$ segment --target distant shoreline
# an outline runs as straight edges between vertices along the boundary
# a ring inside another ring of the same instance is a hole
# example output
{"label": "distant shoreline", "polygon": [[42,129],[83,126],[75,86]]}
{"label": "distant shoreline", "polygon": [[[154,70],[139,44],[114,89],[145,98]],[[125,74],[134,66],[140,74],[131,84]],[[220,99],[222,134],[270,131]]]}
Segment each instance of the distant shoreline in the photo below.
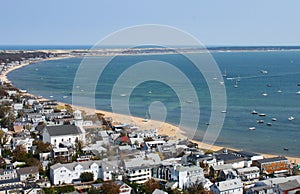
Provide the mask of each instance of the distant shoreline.
{"label": "distant shoreline", "polygon": [[[159,134],[161,135],[176,136],[176,138],[180,138],[184,139],[188,138],[183,135],[184,133],[176,126],[172,124],[161,122],[159,121],[143,122],[143,118],[135,117],[126,115],[122,115],[118,114],[118,118],[123,118],[121,119],[128,122],[126,123],[130,123],[134,120],[136,125],[142,129],[150,129],[153,125],[162,127],[158,129]],[[64,56],[49,58],[34,62],[35,63],[27,63],[10,68],[6,71],[1,74],[0,79],[7,82],[11,83],[11,81],[7,79],[7,74],[10,73],[10,72],[28,65],[44,61],[51,60],[57,60],[75,57],[79,57],[80,56],[75,56],[69,55],[71,56]],[[71,106],[75,108],[73,109],[78,109],[83,110],[87,112],[94,113],[99,112],[103,113],[107,116],[114,118],[115,113],[105,111],[101,110],[94,110],[87,108],[83,107],[75,106],[71,104]],[[199,148],[206,149],[210,149],[214,151],[216,151],[221,149],[224,148],[220,146],[210,145],[206,144],[200,141],[191,140],[194,142],[198,144]],[[286,156],[289,160],[294,162],[294,161],[298,163],[300,162],[300,157],[292,157]],[[274,157],[278,155],[266,154],[265,154],[259,153],[266,157]],[[237,149],[227,147],[228,149],[237,150]],[[66,104],[67,103],[59,102],[62,104]],[[57,52],[61,52],[59,49]],[[150,123],[153,122],[152,124]]]}

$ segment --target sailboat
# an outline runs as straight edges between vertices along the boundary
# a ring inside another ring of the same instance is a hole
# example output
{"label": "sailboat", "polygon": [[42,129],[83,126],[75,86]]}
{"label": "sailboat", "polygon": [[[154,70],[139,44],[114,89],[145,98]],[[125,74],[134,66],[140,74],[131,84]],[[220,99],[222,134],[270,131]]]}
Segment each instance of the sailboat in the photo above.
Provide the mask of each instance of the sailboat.
{"label": "sailboat", "polygon": [[149,118],[148,112],[146,112],[145,119],[144,117],[143,122],[148,122]]}
{"label": "sailboat", "polygon": [[236,79],[234,86],[236,88],[238,88],[238,81]]}
{"label": "sailboat", "polygon": [[223,77],[227,77],[227,73],[225,68],[223,75]]}

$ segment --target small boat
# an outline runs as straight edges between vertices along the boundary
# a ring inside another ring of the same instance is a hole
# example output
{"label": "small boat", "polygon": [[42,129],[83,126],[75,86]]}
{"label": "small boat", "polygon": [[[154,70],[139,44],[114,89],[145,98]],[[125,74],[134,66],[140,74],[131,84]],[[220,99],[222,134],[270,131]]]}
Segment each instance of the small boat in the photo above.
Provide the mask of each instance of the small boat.
{"label": "small boat", "polygon": [[261,94],[264,96],[268,96],[267,92],[265,91],[265,92]]}
{"label": "small boat", "polygon": [[282,93],[282,90],[280,89],[277,90],[278,93]]}
{"label": "small boat", "polygon": [[288,151],[289,149],[288,148],[284,148],[284,151]]}
{"label": "small boat", "polygon": [[53,98],[52,94],[51,96],[48,97]]}
{"label": "small boat", "polygon": [[148,112],[146,112],[145,119],[144,117],[143,122],[148,122],[149,118]]}
{"label": "small boat", "polygon": [[287,118],[289,119],[287,120],[291,121],[295,119],[293,116],[291,116]]}
{"label": "small boat", "polygon": [[268,74],[268,71],[266,70],[260,70],[260,73],[264,74]]}
{"label": "small boat", "polygon": [[68,96],[64,96],[61,98],[65,98],[63,99],[68,98]]}
{"label": "small boat", "polygon": [[264,113],[260,113],[259,116],[262,117],[267,115]]}
{"label": "small boat", "polygon": [[297,86],[300,86],[300,83],[298,83]]}
{"label": "small boat", "polygon": [[238,88],[238,83],[236,79],[234,86],[234,88]]}
{"label": "small boat", "polygon": [[225,68],[223,75],[223,77],[227,77],[227,73]]}
{"label": "small boat", "polygon": [[127,95],[123,93],[119,95],[121,96],[122,97],[128,96]]}
{"label": "small boat", "polygon": [[264,120],[258,120],[257,123],[264,123]]}
{"label": "small boat", "polygon": [[272,87],[272,85],[270,84],[266,84],[267,87]]}
{"label": "small boat", "polygon": [[148,94],[152,94],[152,91],[150,90],[149,89]]}
{"label": "small boat", "polygon": [[272,121],[277,121],[277,118],[273,117],[275,118],[272,118]]}
{"label": "small boat", "polygon": [[256,130],[256,127],[249,127],[249,130]]}
{"label": "small boat", "polygon": [[194,102],[192,100],[188,100],[187,99],[186,103],[190,104]]}
{"label": "small boat", "polygon": [[255,110],[254,110],[250,113],[253,114],[257,114],[259,113]]}
{"label": "small boat", "polygon": [[297,91],[296,94],[300,94],[300,91]]}
{"label": "small boat", "polygon": [[225,110],[221,111],[221,113],[228,113],[226,112],[228,111]]}
{"label": "small boat", "polygon": [[222,81],[218,82],[221,84],[219,85],[224,85],[224,82]]}
{"label": "small boat", "polygon": [[265,125],[269,126],[272,126],[272,123],[268,123]]}

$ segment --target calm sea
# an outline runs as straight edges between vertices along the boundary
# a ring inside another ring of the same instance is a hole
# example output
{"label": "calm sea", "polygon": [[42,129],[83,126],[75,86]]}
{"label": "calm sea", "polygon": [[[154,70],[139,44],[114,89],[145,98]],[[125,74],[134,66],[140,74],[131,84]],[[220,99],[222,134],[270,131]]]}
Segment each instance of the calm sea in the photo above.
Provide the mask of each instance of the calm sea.
{"label": "calm sea", "polygon": [[[300,94],[296,94],[300,89],[298,85],[300,81],[300,51],[244,52],[219,52],[213,53],[214,58],[223,73],[226,69],[227,78],[239,78],[238,87],[234,87],[236,82],[225,78],[224,82],[227,94],[227,111],[224,125],[216,144],[222,146],[226,146],[251,151],[274,154],[281,154],[300,157]],[[114,84],[122,72],[136,63],[147,60],[157,60],[170,63],[185,73],[194,85],[200,102],[201,115],[196,138],[201,140],[209,122],[211,101],[209,92],[206,82],[203,77],[191,63],[180,55],[151,55],[147,56],[120,56],[113,59],[105,69],[103,74],[99,79],[95,93],[96,107],[103,110],[111,111],[111,92]],[[71,58],[61,60],[40,62],[21,68],[9,73],[8,77],[16,87],[27,90],[31,93],[45,97],[52,97],[60,101],[71,103],[71,97],[75,75],[82,58]],[[156,81],[148,81],[136,86],[130,96],[129,104],[131,113],[136,116],[144,117],[150,104],[155,101],[159,101],[163,103],[168,111],[166,121],[178,125],[181,110],[179,100],[174,90],[166,84]],[[266,113],[265,118],[250,114],[254,109],[261,113]],[[104,57],[95,57],[91,60],[100,64]],[[266,122],[262,124],[256,123],[260,118]],[[259,70],[267,70],[268,74],[263,74]],[[255,131],[250,131],[248,127],[256,127]],[[294,116],[295,120],[289,121],[289,116]],[[85,95],[84,87],[80,86],[83,95]],[[262,96],[265,91],[269,96]],[[174,84],[178,80],[174,76]],[[271,121],[275,117],[278,121]],[[265,124],[271,123],[272,127]],[[283,150],[288,147],[288,151]]]}

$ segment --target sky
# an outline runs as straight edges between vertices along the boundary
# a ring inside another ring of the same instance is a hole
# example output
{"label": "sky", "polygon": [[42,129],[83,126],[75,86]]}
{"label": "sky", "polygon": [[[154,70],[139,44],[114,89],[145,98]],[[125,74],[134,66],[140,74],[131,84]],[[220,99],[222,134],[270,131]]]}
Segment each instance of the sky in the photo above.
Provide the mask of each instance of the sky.
{"label": "sky", "polygon": [[194,36],[203,44],[209,46],[239,46],[284,45],[300,45],[300,13],[299,9],[300,5],[300,0],[247,0],[243,1],[239,0],[192,0],[188,1],[166,0],[153,0],[149,1],[135,0],[56,0],[47,1],[33,0],[2,0],[0,4],[1,9],[0,14],[0,45],[92,45],[115,31],[135,25],[152,24],[168,25],[184,31]]}

